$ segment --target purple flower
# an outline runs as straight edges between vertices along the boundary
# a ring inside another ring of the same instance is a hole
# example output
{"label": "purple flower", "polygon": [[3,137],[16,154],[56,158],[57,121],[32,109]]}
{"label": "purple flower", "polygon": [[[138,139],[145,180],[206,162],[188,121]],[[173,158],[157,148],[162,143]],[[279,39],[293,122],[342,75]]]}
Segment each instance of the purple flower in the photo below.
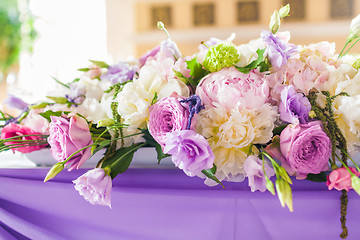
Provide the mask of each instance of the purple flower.
{"label": "purple flower", "polygon": [[283,130],[280,136],[280,148],[282,156],[281,158],[282,166],[291,174],[295,174],[298,179],[304,179],[308,173],[316,174],[329,169],[328,163],[331,153],[332,147],[331,140],[323,130],[321,121],[314,121],[303,124],[290,124]]}
{"label": "purple flower", "polygon": [[193,95],[188,98],[181,100],[180,99],[180,103],[187,103],[188,105],[189,113],[190,113],[188,122],[187,127],[186,129],[190,129],[191,123],[193,118],[195,114],[198,114],[201,110],[205,108],[202,104],[201,106],[201,100],[199,96],[197,95]]}
{"label": "purple flower", "polygon": [[186,129],[188,121],[189,113],[187,109],[181,105],[176,97],[168,97],[162,99],[155,104],[149,107],[149,113],[150,111],[149,118],[149,131],[155,140],[163,147],[165,146],[166,138],[166,134],[170,132]]}
{"label": "purple flower", "polygon": [[[89,129],[89,127],[85,119],[76,115],[69,118],[65,118],[61,117],[51,116],[51,121],[49,129],[50,134],[48,138],[48,142],[51,148],[51,152],[54,158],[59,162],[64,161],[71,155],[75,152],[93,143]],[[66,164],[67,165],[72,164],[68,171],[75,169],[79,169],[82,164],[89,158],[91,154],[91,148],[86,148],[73,156]]]}
{"label": "purple flower", "polygon": [[295,123],[300,120],[300,123],[304,123],[308,122],[309,114],[311,109],[311,105],[308,99],[301,93],[297,93],[295,89],[292,85],[289,85],[284,88],[281,93],[281,101],[279,107],[280,119],[285,122],[290,123]]}
{"label": "purple flower", "polygon": [[80,85],[75,83],[70,83],[69,85],[70,89],[70,93],[65,95],[65,98],[70,102],[76,104],[82,104],[85,99],[86,89],[84,85]]}
{"label": "purple flower", "polygon": [[293,46],[289,44],[287,44],[281,39],[272,33],[268,31],[262,31],[261,36],[266,44],[267,46],[266,52],[269,59],[272,65],[273,66],[279,68],[286,64],[291,55],[297,51],[296,47]]}
{"label": "purple flower", "polygon": [[108,81],[112,83],[113,84],[122,83],[133,79],[134,76],[136,71],[135,68],[126,63],[121,62],[117,64],[112,66],[108,66],[107,72],[101,75],[100,78],[103,81]]}
{"label": "purple flower", "polygon": [[172,155],[172,160],[176,166],[183,170],[186,174],[190,176],[194,176],[198,174],[203,170],[212,168],[214,161],[215,157],[206,139],[201,135],[192,130],[182,130],[168,133],[167,136],[166,144],[164,149],[164,153]]}
{"label": "purple flower", "polygon": [[[250,187],[252,192],[254,192],[257,190],[264,192],[266,191],[266,180],[263,169],[263,161],[258,158],[258,157],[254,155],[249,155],[251,156],[247,157],[244,163],[243,167],[246,174],[248,178],[248,183]],[[274,176],[275,173],[273,169],[265,162],[264,164],[267,177],[269,178],[273,176]]]}
{"label": "purple flower", "polygon": [[8,98],[5,99],[4,104],[5,104],[10,108],[15,108],[24,111],[26,110],[29,104],[25,102],[21,99],[12,95],[9,95]]}
{"label": "purple flower", "polygon": [[98,168],[90,170],[75,180],[73,181],[75,189],[84,197],[84,199],[92,204],[96,204],[105,206],[109,206],[111,209],[111,200],[112,180],[110,176],[105,173],[104,169]]}
{"label": "purple flower", "polygon": [[155,57],[156,55],[160,50],[160,45],[158,45],[152,49],[148,51],[143,55],[139,58],[140,67],[141,67],[145,64],[147,60]]}

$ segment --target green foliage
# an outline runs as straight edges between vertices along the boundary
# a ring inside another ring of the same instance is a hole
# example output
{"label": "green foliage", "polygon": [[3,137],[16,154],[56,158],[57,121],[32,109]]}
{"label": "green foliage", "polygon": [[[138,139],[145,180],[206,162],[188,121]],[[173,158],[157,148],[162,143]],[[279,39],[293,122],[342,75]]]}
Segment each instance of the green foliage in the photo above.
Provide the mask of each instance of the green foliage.
{"label": "green foliage", "polygon": [[211,179],[219,184],[224,188],[226,187],[215,177],[216,169],[217,169],[215,163],[211,169],[206,169],[202,170],[202,173],[207,177]]}
{"label": "green foliage", "polygon": [[165,158],[171,156],[169,155],[164,153],[161,146],[156,142],[147,129],[142,129],[141,132],[143,133],[143,137],[146,141],[147,144],[151,147],[155,147],[157,154],[158,165],[159,163],[160,165],[161,160]]}
{"label": "green foliage", "polygon": [[258,58],[257,59],[253,61],[249,64],[244,67],[236,67],[239,71],[246,74],[250,72],[250,70],[256,69],[256,68],[260,66],[260,70],[265,71],[268,66],[264,60],[264,55],[265,49],[259,49],[255,52],[258,54]]}
{"label": "green foliage", "polygon": [[51,122],[51,118],[49,117],[54,116],[61,117],[63,113],[66,114],[70,113],[69,112],[59,111],[53,112],[55,111],[49,110],[43,113],[39,113],[39,115],[40,115],[46,119],[50,122]]}

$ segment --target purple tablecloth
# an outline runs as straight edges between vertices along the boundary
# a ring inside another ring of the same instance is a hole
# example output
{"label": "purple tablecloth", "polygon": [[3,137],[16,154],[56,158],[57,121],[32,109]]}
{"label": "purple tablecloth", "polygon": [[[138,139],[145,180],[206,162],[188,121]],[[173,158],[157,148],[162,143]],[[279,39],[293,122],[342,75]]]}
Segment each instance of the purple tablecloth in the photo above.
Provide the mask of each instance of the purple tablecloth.
{"label": "purple tablecloth", "polygon": [[[79,239],[131,239],[161,240],[184,239],[188,240],[253,239],[339,239],[340,229],[340,192],[327,190],[325,184],[295,181],[293,186],[294,212],[290,213],[287,208],[282,208],[277,198],[268,193],[251,193],[246,183],[226,183],[224,191],[220,186],[207,187],[200,178],[191,178],[184,175],[182,171],[173,169],[131,169],[114,180],[112,194],[112,208],[92,205],[84,200],[73,187],[72,181],[87,170],[68,172],[64,171],[51,182],[42,183],[48,169],[0,169],[0,239]],[[349,195],[348,217],[349,239],[360,239],[360,197],[351,191]]]}

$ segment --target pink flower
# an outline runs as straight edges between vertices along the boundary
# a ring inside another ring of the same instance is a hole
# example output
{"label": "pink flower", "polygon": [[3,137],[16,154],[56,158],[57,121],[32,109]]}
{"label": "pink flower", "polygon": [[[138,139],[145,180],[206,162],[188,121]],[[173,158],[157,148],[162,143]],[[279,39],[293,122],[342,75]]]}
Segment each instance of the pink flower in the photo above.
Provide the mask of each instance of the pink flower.
{"label": "pink flower", "polygon": [[215,102],[227,109],[233,109],[239,101],[241,107],[251,109],[249,108],[259,107],[268,101],[269,93],[269,87],[262,73],[256,71],[252,71],[247,74],[242,73],[234,67],[220,69],[220,71],[211,73],[204,77],[199,84],[196,90],[196,94],[199,95],[205,106],[207,105],[214,106]]}
{"label": "pink flower", "polygon": [[[50,134],[48,141],[51,147],[51,151],[53,156],[56,160],[60,162],[66,160],[72,154],[82,148],[92,144],[93,143],[89,129],[89,127],[85,119],[76,115],[69,118],[51,116],[51,121],[49,130]],[[90,157],[91,153],[90,148],[86,148],[75,155],[66,163],[67,165],[72,164],[68,171],[75,169],[79,169],[82,164]]]}
{"label": "pink flower", "polygon": [[110,176],[105,173],[104,169],[99,168],[95,168],[87,172],[72,182],[75,184],[75,188],[84,199],[92,204],[96,204],[105,206],[109,206],[111,209],[111,200],[112,180]]}
{"label": "pink flower", "polygon": [[[326,186],[327,184],[329,190],[333,189],[334,188],[337,190],[344,190],[348,191],[352,189],[351,182],[351,176],[347,169],[345,167],[341,167],[332,171],[327,177],[327,179]],[[360,173],[353,167],[349,167],[352,172],[357,176],[359,177]]]}
{"label": "pink flower", "polygon": [[187,126],[188,122],[189,114],[188,110],[180,104],[179,100],[175,97],[168,97],[162,99],[155,104],[149,107],[149,113],[150,111],[149,118],[149,132],[158,143],[163,147],[165,146],[166,138],[166,134],[170,132],[181,130],[185,130]]}
{"label": "pink flower", "polygon": [[281,158],[282,166],[291,174],[295,173],[298,179],[305,178],[308,173],[316,174],[329,169],[328,163],[332,147],[330,139],[323,130],[321,121],[314,121],[303,124],[290,124],[283,130],[280,136],[280,149],[283,157]]}
{"label": "pink flower", "polygon": [[[260,160],[257,156],[253,155],[250,155],[250,156],[246,158],[244,165],[244,170],[248,179],[248,183],[250,187],[252,192],[258,190],[262,192],[266,192],[266,179],[264,173],[262,164],[263,164],[262,160]],[[266,163],[264,163],[266,174],[268,178],[272,177],[275,173],[273,169]]]}
{"label": "pink flower", "polygon": [[[32,129],[24,125],[23,125],[11,123],[7,125],[1,130],[1,139],[5,139],[15,137],[19,137],[13,140],[18,140],[33,141],[33,142],[23,145],[25,144],[15,141],[11,141],[5,142],[3,143],[7,146],[13,146],[12,150],[14,151],[18,151],[22,153],[29,153],[34,151],[39,150],[47,146],[47,144],[41,144],[44,139],[40,136],[41,134],[32,130]],[[25,135],[39,135],[39,136],[23,136]]]}

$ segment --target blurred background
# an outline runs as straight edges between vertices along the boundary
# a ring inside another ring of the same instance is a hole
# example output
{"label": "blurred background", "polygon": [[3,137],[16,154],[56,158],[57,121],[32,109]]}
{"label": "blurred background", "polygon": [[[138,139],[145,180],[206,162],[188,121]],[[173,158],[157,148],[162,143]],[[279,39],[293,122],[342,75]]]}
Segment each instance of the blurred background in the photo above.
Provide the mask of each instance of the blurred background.
{"label": "blurred background", "polygon": [[[227,39],[232,33],[236,34],[235,43],[240,44],[259,37],[262,29],[268,29],[268,22],[273,11],[290,2],[291,8],[290,15],[281,26],[281,31],[291,30],[291,43],[302,44],[323,41],[335,42],[339,53],[347,37],[351,19],[360,13],[360,0],[193,0],[0,0],[0,109],[4,108],[3,101],[9,93],[21,97],[30,103],[36,98],[42,97],[46,91],[55,87],[52,77],[64,82],[70,82],[80,74],[75,69],[89,66],[90,60],[100,60],[112,63],[126,59],[130,56],[138,57],[166,38],[165,34],[156,28],[157,21],[163,21],[172,38],[176,41],[183,55],[189,55],[195,53],[201,41],[205,41],[212,37]],[[360,44],[351,51],[360,53]]]}

